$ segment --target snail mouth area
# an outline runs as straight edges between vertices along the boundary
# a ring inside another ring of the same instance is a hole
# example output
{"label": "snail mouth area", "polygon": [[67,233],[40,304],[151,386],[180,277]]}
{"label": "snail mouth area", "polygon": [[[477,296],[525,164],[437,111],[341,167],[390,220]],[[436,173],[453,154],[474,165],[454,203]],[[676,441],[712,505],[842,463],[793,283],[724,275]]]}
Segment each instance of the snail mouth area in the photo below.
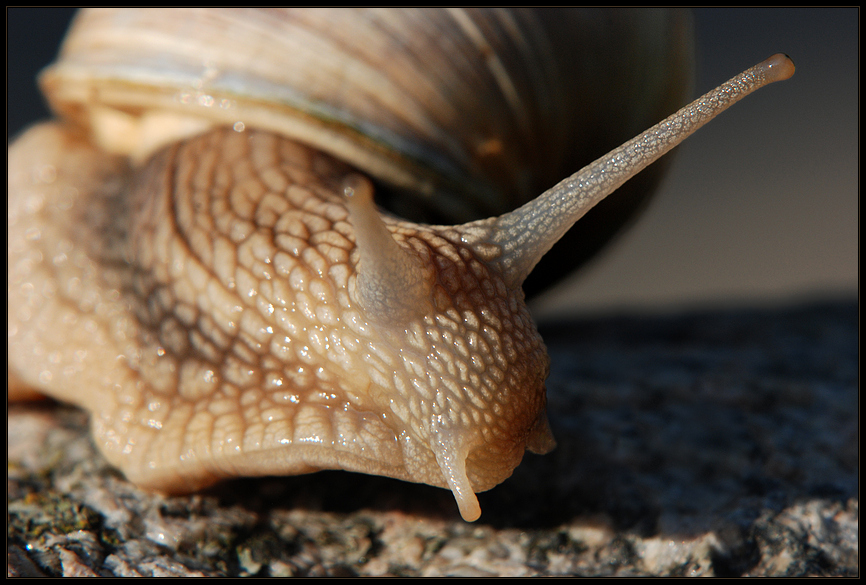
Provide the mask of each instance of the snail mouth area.
{"label": "snail mouth area", "polygon": [[[209,461],[199,461],[186,464],[179,468],[169,466],[156,469],[125,469],[125,476],[140,487],[169,495],[183,495],[199,491],[225,480],[237,477],[293,476],[313,473],[326,470],[340,470],[376,476],[381,476],[414,483],[425,484],[446,489],[451,489],[440,470],[433,453],[428,450],[422,455],[410,451],[394,462],[361,455],[356,451],[335,449],[332,445],[310,444],[294,444],[289,448],[274,448],[242,453]],[[466,459],[466,470],[473,492],[482,492],[494,488],[509,477],[522,460],[523,452],[521,448],[512,450],[507,457],[496,458],[484,453],[474,452]]]}
{"label": "snail mouth area", "polygon": [[[510,477],[523,458],[526,446],[518,437],[470,447],[465,441],[461,442],[459,432],[444,432],[437,437],[457,465],[443,464],[442,450],[422,439],[393,431],[377,416],[343,410],[319,409],[317,413],[307,412],[297,417],[289,438],[245,444],[235,450],[231,448],[232,441],[216,441],[218,433],[179,456],[163,457],[168,450],[164,438],[175,434],[170,427],[163,428],[168,435],[156,434],[150,442],[142,441],[140,450],[128,457],[106,452],[110,462],[122,469],[129,480],[144,488],[172,495],[182,495],[203,489],[229,478],[300,475],[325,470],[340,470],[387,477],[449,489],[448,476],[458,469],[466,487],[477,493],[492,489]],[[98,443],[112,433],[96,416],[93,422],[94,437]],[[319,422],[311,424],[317,416]]]}
{"label": "snail mouth area", "polygon": [[504,449],[498,445],[492,448],[482,447],[471,452],[467,458],[466,463],[467,474],[475,492],[484,492],[497,486],[509,478],[522,461],[525,451],[524,445],[515,443],[510,449]]}

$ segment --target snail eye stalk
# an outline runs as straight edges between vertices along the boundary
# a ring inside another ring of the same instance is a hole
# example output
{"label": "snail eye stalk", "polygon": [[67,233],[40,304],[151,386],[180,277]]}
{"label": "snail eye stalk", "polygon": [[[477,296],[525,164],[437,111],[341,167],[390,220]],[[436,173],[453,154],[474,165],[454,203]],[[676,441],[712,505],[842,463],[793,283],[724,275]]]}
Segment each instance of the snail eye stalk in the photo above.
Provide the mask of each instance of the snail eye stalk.
{"label": "snail eye stalk", "polygon": [[627,181],[675,147],[708,122],[734,104],[754,91],[772,83],[790,78],[794,72],[793,62],[785,54],[776,54],[704,95],[638,136],[593,162],[528,203],[512,212],[489,220],[468,224],[475,234],[485,226],[488,230],[483,245],[495,244],[502,248],[502,253],[496,261],[505,279],[514,286],[520,285],[547,251],[555,244],[570,227],[600,201],[612,193]]}

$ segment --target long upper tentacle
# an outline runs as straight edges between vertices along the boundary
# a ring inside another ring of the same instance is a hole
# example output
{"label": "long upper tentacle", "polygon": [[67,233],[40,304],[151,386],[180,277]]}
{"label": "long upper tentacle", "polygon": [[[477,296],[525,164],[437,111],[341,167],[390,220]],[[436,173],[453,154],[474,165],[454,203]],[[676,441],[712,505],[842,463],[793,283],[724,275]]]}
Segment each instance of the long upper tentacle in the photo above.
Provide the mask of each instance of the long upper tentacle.
{"label": "long upper tentacle", "polygon": [[795,67],[786,55],[776,54],[704,95],[640,135],[600,158],[518,209],[501,216],[463,226],[466,233],[476,241],[478,246],[498,246],[502,251],[494,261],[510,283],[519,286],[541,258],[571,226],[597,203],[613,192],[629,179],[657,160],[727,108],[754,91],[771,83],[791,78]]}

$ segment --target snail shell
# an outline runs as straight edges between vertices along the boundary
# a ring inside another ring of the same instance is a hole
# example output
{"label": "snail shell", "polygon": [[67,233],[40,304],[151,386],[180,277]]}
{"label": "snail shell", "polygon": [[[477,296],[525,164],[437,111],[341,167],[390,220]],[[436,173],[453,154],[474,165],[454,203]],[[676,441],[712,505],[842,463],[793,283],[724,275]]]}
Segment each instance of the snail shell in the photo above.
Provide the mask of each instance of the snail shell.
{"label": "snail shell", "polygon": [[[395,9],[217,9],[105,9],[81,12],[70,31],[57,62],[42,74],[41,85],[55,113],[86,127],[102,149],[143,160],[160,147],[210,127],[242,123],[296,139],[363,171],[377,181],[377,204],[401,217],[423,223],[456,224],[508,212],[682,106],[690,91],[692,71],[691,21],[687,12],[657,10]],[[563,277],[592,255],[638,211],[663,171],[664,162],[640,176],[590,213],[544,260],[523,288],[530,296]]]}
{"label": "snail shell", "polygon": [[[544,382],[550,362],[522,298],[521,284],[558,239],[593,206],[725,108],[758,87],[793,74],[791,62],[779,55],[748,71],[513,212],[452,227],[423,225],[380,215],[373,205],[374,185],[349,165],[320,150],[335,142],[331,125],[341,108],[314,119],[283,94],[271,115],[259,100],[238,95],[239,78],[226,67],[236,54],[219,48],[203,53],[194,27],[175,23],[182,12],[142,25],[158,12],[86,12],[74,29],[59,63],[44,76],[51,103],[72,122],[34,127],[9,150],[9,386],[28,385],[91,410],[94,438],[108,459],[139,484],[172,492],[194,490],[230,475],[292,474],[339,467],[451,488],[465,520],[481,515],[475,494],[508,478],[526,449],[543,454],[554,444],[546,419]],[[419,168],[419,191],[444,195],[465,181],[467,207],[482,206],[500,171],[511,169],[519,191],[535,176],[511,153],[492,166],[478,161],[509,150],[476,128],[468,118],[468,143],[424,162],[410,146],[409,168]],[[359,26],[391,30],[397,21],[452,19],[458,38],[469,37],[511,110],[522,95],[499,68],[506,60],[485,41],[503,35],[524,51],[527,39],[538,40],[536,12],[358,12]],[[332,16],[331,25],[348,12],[193,12],[217,33],[217,46],[239,19],[265,29]],[[177,84],[162,71],[156,84],[153,53],[115,69],[122,81],[107,75],[117,57],[113,48],[129,44],[180,47],[180,55],[200,55],[198,64],[187,68],[170,52],[161,59],[181,72]],[[375,144],[369,160],[378,179],[408,188],[383,141],[397,133],[374,130],[361,141]],[[378,66],[414,53],[414,38],[439,40],[447,26],[430,37],[413,30]],[[279,121],[286,108],[312,131],[316,148],[286,136],[296,122]],[[426,179],[424,167],[459,167],[467,178]],[[268,53],[279,40],[258,40],[243,60]],[[348,91],[370,100],[390,93],[370,87]],[[312,42],[339,41],[311,25]],[[533,127],[515,113],[514,136]],[[264,93],[280,93],[282,86],[270,80]],[[487,166],[499,169],[490,178],[480,171]],[[450,133],[435,139],[454,144]],[[521,148],[532,154],[534,138]],[[159,132],[169,121],[169,139]],[[213,118],[189,114],[221,112]]]}

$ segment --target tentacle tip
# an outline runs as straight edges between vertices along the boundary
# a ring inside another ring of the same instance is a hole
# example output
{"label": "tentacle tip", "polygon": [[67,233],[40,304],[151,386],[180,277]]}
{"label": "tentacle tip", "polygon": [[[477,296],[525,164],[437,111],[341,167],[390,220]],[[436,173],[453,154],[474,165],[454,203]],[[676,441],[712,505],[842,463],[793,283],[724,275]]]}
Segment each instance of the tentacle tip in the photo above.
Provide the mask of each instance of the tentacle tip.
{"label": "tentacle tip", "polygon": [[534,429],[531,431],[526,444],[526,449],[533,453],[544,455],[550,452],[556,447],[556,442],[552,432],[546,412],[542,411]]}
{"label": "tentacle tip", "polygon": [[355,173],[348,175],[343,179],[341,189],[347,203],[364,205],[372,202],[374,189],[370,180],[362,175]]}
{"label": "tentacle tip", "polygon": [[470,491],[468,494],[455,494],[461,516],[465,522],[475,522],[481,517],[481,509],[476,494]]}
{"label": "tentacle tip", "polygon": [[793,76],[795,69],[794,64],[790,57],[783,53],[777,53],[764,61],[760,65],[768,82],[773,82],[786,80]]}

